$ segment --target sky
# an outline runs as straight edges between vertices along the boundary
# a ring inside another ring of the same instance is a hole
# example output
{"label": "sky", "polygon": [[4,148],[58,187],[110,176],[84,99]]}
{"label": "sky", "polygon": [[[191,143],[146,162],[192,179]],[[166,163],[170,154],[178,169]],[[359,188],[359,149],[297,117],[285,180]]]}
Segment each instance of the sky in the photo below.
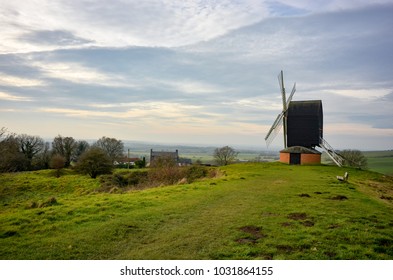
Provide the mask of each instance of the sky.
{"label": "sky", "polygon": [[[298,0],[193,0],[176,1],[168,0],[127,1],[47,0],[0,0],[0,126],[18,134],[37,135],[49,140],[58,135],[71,136],[77,139],[96,139],[106,136],[123,140],[207,146],[255,147],[262,150],[267,148],[264,138],[283,106],[277,76],[283,69],[285,87],[288,93],[296,81],[296,92],[292,100],[322,100],[324,117],[323,137],[336,149],[380,150],[393,148],[393,0]],[[278,135],[268,149],[279,149],[283,147],[282,135]]]}

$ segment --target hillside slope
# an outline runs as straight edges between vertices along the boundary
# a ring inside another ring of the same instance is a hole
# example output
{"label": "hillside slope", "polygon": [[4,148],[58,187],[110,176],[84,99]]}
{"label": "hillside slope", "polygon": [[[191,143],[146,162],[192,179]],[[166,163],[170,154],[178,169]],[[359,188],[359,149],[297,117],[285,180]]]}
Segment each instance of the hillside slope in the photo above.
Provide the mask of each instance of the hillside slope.
{"label": "hillside slope", "polygon": [[[393,178],[378,173],[327,166],[290,166],[278,163],[247,163],[222,167],[223,176],[183,185],[168,186],[120,194],[98,193],[99,181],[70,173],[58,179],[46,171],[0,175],[0,259],[7,259],[393,259]],[[348,183],[339,182],[334,176],[341,175],[346,171],[350,174]]]}

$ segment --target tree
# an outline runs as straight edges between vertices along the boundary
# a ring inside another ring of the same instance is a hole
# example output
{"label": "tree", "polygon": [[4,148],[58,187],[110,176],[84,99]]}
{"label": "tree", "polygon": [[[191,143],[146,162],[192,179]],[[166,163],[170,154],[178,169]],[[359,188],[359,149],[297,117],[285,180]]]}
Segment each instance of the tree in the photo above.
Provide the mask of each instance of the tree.
{"label": "tree", "polygon": [[236,158],[238,154],[234,149],[228,146],[225,146],[221,148],[216,148],[214,152],[213,156],[215,160],[218,165],[227,165],[233,162]]}
{"label": "tree", "polygon": [[32,166],[32,162],[35,155],[39,153],[44,147],[44,141],[41,137],[37,136],[33,136],[25,134],[21,134],[16,137],[16,140],[18,144],[20,151],[23,153],[27,160],[28,168],[30,170]]}
{"label": "tree", "polygon": [[51,159],[50,162],[50,166],[51,168],[56,170],[56,177],[59,178],[61,174],[61,170],[63,169],[65,165],[65,161],[66,161],[64,157],[58,154],[54,154]]}
{"label": "tree", "polygon": [[43,148],[40,153],[36,155],[34,160],[33,161],[33,168],[36,169],[47,169],[50,167],[51,153],[50,148],[50,144],[49,142],[45,142]]}
{"label": "tree", "polygon": [[74,138],[70,137],[62,137],[61,135],[57,135],[59,136],[55,137],[52,143],[52,147],[53,151],[54,154],[58,154],[64,157],[66,161],[65,162],[65,167],[69,167],[73,156],[77,148],[77,144]]}
{"label": "tree", "polygon": [[367,159],[361,151],[357,150],[354,150],[349,149],[341,151],[340,150],[340,155],[345,158],[344,165],[361,168],[367,168]]}
{"label": "tree", "polygon": [[18,142],[14,133],[8,133],[6,128],[0,128],[0,172],[11,172],[22,171],[26,170],[28,165],[27,160],[23,153],[20,151]]}
{"label": "tree", "polygon": [[124,146],[121,140],[118,140],[114,138],[109,138],[104,136],[95,143],[95,146],[100,148],[104,151],[106,152],[106,153],[112,161],[112,163],[117,159],[123,157],[124,151]]}
{"label": "tree", "polygon": [[113,167],[113,163],[104,150],[98,147],[92,147],[84,153],[81,156],[75,167],[76,170],[81,173],[90,175],[91,178],[95,178],[99,175],[104,174],[111,174]]}
{"label": "tree", "polygon": [[88,150],[90,146],[88,142],[84,140],[79,140],[81,141],[77,141],[76,146],[76,147],[73,159],[76,163],[77,162],[79,158],[84,152]]}

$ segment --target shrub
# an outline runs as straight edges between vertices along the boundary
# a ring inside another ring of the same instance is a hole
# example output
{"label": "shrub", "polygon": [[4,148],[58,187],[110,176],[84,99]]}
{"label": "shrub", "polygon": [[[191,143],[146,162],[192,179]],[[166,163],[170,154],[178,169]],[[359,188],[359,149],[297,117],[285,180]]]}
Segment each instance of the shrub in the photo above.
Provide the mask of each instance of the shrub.
{"label": "shrub", "polygon": [[133,172],[121,172],[111,175],[104,175],[100,177],[101,189],[102,191],[106,191],[115,188],[123,189],[129,187],[142,187],[147,181],[148,176],[148,172],[146,171],[137,171]]}
{"label": "shrub", "polygon": [[127,175],[127,179],[128,185],[131,185],[136,186],[142,184],[146,182],[148,178],[148,172],[146,171],[135,171],[137,172],[132,172]]}
{"label": "shrub", "polygon": [[113,165],[111,160],[103,150],[97,147],[93,147],[81,155],[79,160],[75,167],[76,170],[81,173],[90,175],[91,178],[96,178],[98,175],[111,173],[113,169]]}
{"label": "shrub", "polygon": [[367,159],[361,151],[357,150],[352,150],[348,149],[340,152],[340,155],[345,158],[344,165],[361,168],[367,168]]}
{"label": "shrub", "polygon": [[182,167],[174,165],[163,166],[152,168],[148,170],[130,172],[128,171],[124,171],[111,175],[104,175],[100,177],[101,186],[100,191],[109,192],[114,188],[118,188],[116,192],[125,190],[126,189],[140,189],[149,188],[166,185],[171,185],[179,183],[184,184],[193,182],[196,180],[207,177],[214,177],[218,175],[215,168],[208,168],[204,166],[194,166]]}
{"label": "shrub", "polygon": [[148,173],[148,179],[149,183],[153,188],[153,186],[166,185],[171,185],[176,183],[180,180],[187,176],[186,175],[186,174],[182,168],[178,166],[174,165],[162,165],[164,166],[154,167],[156,168],[151,168]]}
{"label": "shrub", "polygon": [[55,169],[55,175],[58,179],[59,178],[61,174],[61,170],[64,168],[66,161],[65,157],[62,156],[58,154],[54,154],[51,159],[49,164],[50,168]]}
{"label": "shrub", "polygon": [[208,174],[208,170],[206,167],[202,166],[195,165],[187,168],[186,173],[187,181],[190,183],[198,179],[200,179],[206,177]]}

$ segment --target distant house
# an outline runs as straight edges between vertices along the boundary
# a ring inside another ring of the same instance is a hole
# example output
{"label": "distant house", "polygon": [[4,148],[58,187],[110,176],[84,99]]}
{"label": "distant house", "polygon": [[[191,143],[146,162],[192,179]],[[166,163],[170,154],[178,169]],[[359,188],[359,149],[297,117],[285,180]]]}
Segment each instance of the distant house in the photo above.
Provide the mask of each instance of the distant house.
{"label": "distant house", "polygon": [[135,162],[142,160],[139,158],[132,158],[124,157],[122,158],[117,159],[114,163],[114,165],[118,166],[121,165],[135,165]]}
{"label": "distant house", "polygon": [[179,157],[178,150],[174,151],[176,152],[158,151],[153,151],[153,149],[151,149],[150,152],[150,165],[152,165],[159,160],[173,160],[177,165],[179,162]]}
{"label": "distant house", "polygon": [[178,165],[181,166],[187,166],[192,165],[192,160],[188,158],[179,158],[179,160]]}

